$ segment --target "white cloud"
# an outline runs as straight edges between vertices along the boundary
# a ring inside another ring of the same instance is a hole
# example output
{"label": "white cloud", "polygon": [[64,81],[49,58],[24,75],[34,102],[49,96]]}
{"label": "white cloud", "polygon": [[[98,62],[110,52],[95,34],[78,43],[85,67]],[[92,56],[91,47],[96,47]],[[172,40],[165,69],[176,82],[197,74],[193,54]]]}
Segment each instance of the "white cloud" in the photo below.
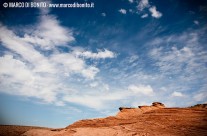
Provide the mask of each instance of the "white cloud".
{"label": "white cloud", "polygon": [[[14,59],[12,55],[6,55],[2,57],[0,57],[0,66],[1,64],[0,70],[0,74],[3,76],[8,76],[8,78],[13,78],[15,83],[15,80],[18,81],[20,81],[25,82],[31,80],[33,76],[29,69],[26,67],[25,63],[16,59]],[[13,77],[10,77],[11,76]]]}
{"label": "white cloud", "polygon": [[77,72],[83,70],[85,65],[85,62],[81,59],[76,57],[69,53],[59,53],[57,54],[52,54],[49,59],[53,62],[57,64],[57,66],[60,66],[60,68],[64,68],[63,70],[68,73],[72,71],[73,73],[73,71]]}
{"label": "white cloud", "polygon": [[133,3],[135,1],[133,0],[127,0],[131,3]]}
{"label": "white cloud", "polygon": [[174,91],[171,95],[175,97],[182,97],[184,95],[180,92]]}
{"label": "white cloud", "polygon": [[87,66],[84,61],[80,58],[75,57],[73,54],[65,53],[57,53],[59,54],[55,54],[51,55],[50,60],[54,63],[55,63],[57,68],[64,73],[67,73],[67,75],[74,74],[72,73],[77,73],[81,74],[85,77],[91,79],[93,79],[95,76],[99,71],[99,69],[95,67],[91,66]]}
{"label": "white cloud", "polygon": [[34,97],[50,103],[56,100],[56,92],[55,92],[59,87],[59,86],[54,84],[57,84],[57,80],[50,77],[44,78],[46,77],[41,76],[41,74],[34,73],[31,68],[28,67],[27,64],[21,61],[14,58],[10,55],[6,55],[0,58],[1,69],[0,67],[0,76],[2,80],[1,85],[1,91],[14,95],[21,95],[29,97]]}
{"label": "white cloud", "polygon": [[148,16],[148,14],[144,14],[140,17],[143,18],[147,18]]}
{"label": "white cloud", "polygon": [[69,42],[71,42],[75,40],[75,39],[72,35],[72,31],[59,25],[60,24],[56,19],[54,16],[44,15],[40,17],[40,22],[33,31],[33,32],[29,34],[25,34],[23,38],[21,39],[24,40],[26,42],[34,44],[36,46],[40,46],[42,49],[49,50],[55,47],[56,46],[62,46]]}
{"label": "white cloud", "polygon": [[50,64],[48,64],[47,59],[39,52],[34,49],[32,45],[27,42],[26,42],[20,37],[16,35],[15,35],[13,31],[7,29],[5,26],[1,25],[0,24],[1,35],[0,33],[0,38],[2,42],[2,43],[5,47],[19,55],[25,60],[32,63],[33,64],[35,68],[42,68],[42,63],[43,61],[45,65],[47,64],[48,66],[47,71],[54,71],[54,70]]}
{"label": "white cloud", "polygon": [[135,85],[131,84],[133,85],[129,85],[128,90],[136,94],[138,94],[150,96],[152,95],[154,91],[153,90],[150,85]]}
{"label": "white cloud", "polygon": [[139,11],[143,11],[142,10],[149,7],[150,5],[149,6],[149,1],[147,0],[140,0],[140,2],[139,2],[137,7]]}
{"label": "white cloud", "polygon": [[[80,58],[75,57],[73,54],[69,54],[61,53],[57,52],[56,54],[52,54],[51,56],[47,57],[43,55],[32,46],[34,45],[29,42],[25,41],[25,39],[21,38],[16,35],[11,31],[6,28],[7,27],[1,26],[2,33],[0,37],[2,41],[5,46],[6,47],[11,50],[14,51],[20,55],[26,60],[30,63],[30,65],[34,66],[33,71],[34,72],[44,72],[53,74],[62,72],[67,73],[69,74],[74,72],[82,74],[83,76],[88,78],[93,79],[97,72],[99,72],[98,68],[87,66],[84,61]],[[86,52],[86,56],[88,55],[87,53],[89,53],[90,57],[99,58],[113,57],[114,54],[110,51],[106,50],[103,52],[98,53]],[[44,33],[43,29],[41,33]],[[71,37],[70,34],[69,37]],[[34,37],[29,37],[32,38]]]}
{"label": "white cloud", "polygon": [[95,75],[99,72],[99,69],[93,66],[88,67],[87,69],[83,69],[81,72],[84,77],[85,75],[85,77],[90,79],[94,79]]}
{"label": "white cloud", "polygon": [[104,18],[106,15],[106,13],[101,13],[101,14]]}
{"label": "white cloud", "polygon": [[103,50],[105,51],[100,51],[96,53],[93,53],[89,51],[81,51],[83,52],[76,50],[75,49],[74,53],[77,57],[78,56],[87,58],[98,59],[113,58],[116,57],[116,54],[113,52],[106,49]]}
{"label": "white cloud", "polygon": [[[21,31],[23,36],[18,35],[15,30],[11,30],[2,24],[0,24],[0,35],[1,45],[10,50],[6,52],[0,58],[0,77],[1,81],[0,84],[1,92],[10,94],[15,95],[20,95],[26,97],[32,98],[36,98],[45,103],[50,103],[54,104],[58,106],[64,106],[65,102],[61,100],[63,94],[66,95],[73,93],[74,88],[70,87],[70,82],[66,82],[65,80],[69,80],[71,76],[78,74],[82,79],[86,80],[93,80],[99,71],[100,71],[96,66],[87,64],[83,57],[97,59],[114,58],[115,54],[107,49],[94,53],[90,51],[83,51],[77,56],[73,51],[65,53],[58,51],[57,46],[63,46],[75,40],[73,36],[73,32],[67,28],[60,26],[60,24],[55,17],[51,16],[47,16],[43,15],[45,16],[40,17],[39,23],[33,26],[33,29],[27,28]],[[52,52],[49,54],[43,54],[48,50]],[[105,86],[105,90],[109,87]],[[41,50],[38,50],[40,46]]]}
{"label": "white cloud", "polygon": [[126,14],[128,12],[124,9],[120,9],[119,12],[122,14]]}
{"label": "white cloud", "polygon": [[155,18],[159,18],[162,17],[162,13],[158,11],[157,10],[155,6],[153,6],[149,8],[150,13],[151,11],[151,16]]}

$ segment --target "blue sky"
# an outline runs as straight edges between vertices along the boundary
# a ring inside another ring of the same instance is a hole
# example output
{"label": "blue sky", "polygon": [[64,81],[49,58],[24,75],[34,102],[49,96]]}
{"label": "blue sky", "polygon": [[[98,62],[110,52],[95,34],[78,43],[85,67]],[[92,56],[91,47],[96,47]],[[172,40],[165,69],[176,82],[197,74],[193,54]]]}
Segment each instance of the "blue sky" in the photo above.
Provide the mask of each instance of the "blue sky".
{"label": "blue sky", "polygon": [[207,2],[204,0],[189,1],[181,0],[116,0],[112,2],[100,0],[98,1],[65,1],[47,1],[48,4],[57,4],[64,3],[69,4],[74,2],[85,3],[94,3],[94,8],[5,8],[2,6],[5,1],[1,1],[0,21],[0,124],[8,124],[33,125],[51,127],[64,127],[79,119],[103,117],[117,114],[119,106],[125,106],[136,107],[139,105],[149,105],[155,101],[159,101],[170,107],[177,106],[183,107],[207,102],[207,15]]}

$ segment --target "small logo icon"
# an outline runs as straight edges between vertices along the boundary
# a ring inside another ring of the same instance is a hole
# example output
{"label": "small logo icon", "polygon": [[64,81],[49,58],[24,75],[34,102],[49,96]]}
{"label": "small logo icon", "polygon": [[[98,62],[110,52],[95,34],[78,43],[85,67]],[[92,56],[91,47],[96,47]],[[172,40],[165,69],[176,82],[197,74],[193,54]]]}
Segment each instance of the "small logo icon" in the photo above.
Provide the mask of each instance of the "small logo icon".
{"label": "small logo icon", "polygon": [[8,7],[8,3],[3,3],[3,7],[7,8]]}

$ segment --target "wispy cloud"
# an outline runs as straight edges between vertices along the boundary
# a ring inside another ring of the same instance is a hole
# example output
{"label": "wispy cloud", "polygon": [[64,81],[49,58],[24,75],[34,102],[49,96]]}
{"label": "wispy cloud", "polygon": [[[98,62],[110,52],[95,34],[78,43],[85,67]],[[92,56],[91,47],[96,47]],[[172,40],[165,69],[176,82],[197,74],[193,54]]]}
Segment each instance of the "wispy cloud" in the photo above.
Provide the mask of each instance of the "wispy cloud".
{"label": "wispy cloud", "polygon": [[128,90],[136,94],[140,95],[144,95],[151,96],[153,94],[153,90],[150,85],[145,85],[147,86],[143,85],[135,85],[131,84],[133,85],[129,85]]}
{"label": "wispy cloud", "polygon": [[[204,94],[204,87],[207,81],[206,77],[204,76],[207,71],[206,65],[207,61],[207,52],[202,45],[205,43],[200,42],[199,34],[206,30],[201,29],[197,31],[185,32],[181,34],[167,36],[154,40],[151,44],[153,45],[151,50],[149,54],[154,62],[152,65],[156,68],[158,68],[157,71],[159,73],[163,76],[168,78],[172,83],[165,85],[168,89],[172,91],[172,96],[182,96],[187,94],[192,97],[197,101],[203,101],[207,98]],[[172,46],[165,46],[170,45]]]}
{"label": "wispy cloud", "polygon": [[159,67],[162,72],[167,74],[168,73],[178,74],[183,72],[184,71],[189,74],[193,73],[199,70],[204,71],[206,70],[205,64],[206,62],[205,58],[207,57],[207,52],[202,49],[202,46],[199,46],[200,43],[198,41],[198,35],[195,33],[184,33],[183,35],[177,36],[173,35],[173,36],[166,37],[161,40],[161,38],[158,43],[159,44],[172,44],[176,41],[178,44],[182,44],[183,46],[178,49],[177,46],[171,46],[171,48],[166,49],[168,48],[159,47],[153,48],[150,52],[150,54],[156,61],[155,65]]}
{"label": "wispy cloud", "polygon": [[172,94],[172,96],[177,97],[182,97],[184,95],[180,92],[174,91]]}
{"label": "wispy cloud", "polygon": [[195,20],[192,22],[197,25],[199,25],[199,21]]}
{"label": "wispy cloud", "polygon": [[106,15],[106,13],[101,13],[101,14],[104,18]]}
{"label": "wispy cloud", "polygon": [[[79,95],[67,95],[63,98],[65,101],[77,104],[91,108],[98,110],[108,109],[112,109],[117,100],[122,100],[127,97],[129,97],[130,93],[129,95],[126,91],[122,92],[118,92],[114,91],[115,92],[106,93],[102,94],[98,92],[91,93]],[[110,108],[109,106],[110,104]]]}
{"label": "wispy cloud", "polygon": [[102,52],[101,50],[96,53],[93,53],[89,51],[81,51],[75,50],[74,53],[76,56],[85,57],[86,58],[99,59],[112,58],[116,57],[116,54],[113,52],[106,49],[105,48]]}
{"label": "wispy cloud", "polygon": [[145,14],[140,17],[142,18],[147,18],[148,16],[148,14]]}
{"label": "wispy cloud", "polygon": [[93,82],[88,85],[93,88],[98,86],[99,85],[98,82]]}
{"label": "wispy cloud", "polygon": [[129,59],[130,64],[131,63],[136,61],[140,58],[139,57],[138,55],[132,55]]}

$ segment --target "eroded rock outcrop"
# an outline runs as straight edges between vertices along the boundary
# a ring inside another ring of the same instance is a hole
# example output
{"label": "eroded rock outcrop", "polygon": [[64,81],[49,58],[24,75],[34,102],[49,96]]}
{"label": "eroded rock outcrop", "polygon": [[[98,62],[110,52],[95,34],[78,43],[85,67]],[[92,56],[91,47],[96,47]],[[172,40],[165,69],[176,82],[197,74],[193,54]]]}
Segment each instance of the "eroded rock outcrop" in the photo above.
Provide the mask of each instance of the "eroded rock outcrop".
{"label": "eroded rock outcrop", "polygon": [[138,108],[134,108],[122,107],[119,108],[120,112],[115,116],[118,118],[126,118],[124,119],[128,118],[131,118],[138,115],[142,114],[149,111],[158,109],[163,108],[165,108],[165,105],[159,102],[153,102],[151,106],[138,106]]}
{"label": "eroded rock outcrop", "polygon": [[153,106],[161,108],[165,108],[165,105],[163,103],[159,102],[153,102],[152,105]]}
{"label": "eroded rock outcrop", "polygon": [[203,108],[207,109],[207,103],[203,104],[199,104],[189,107],[192,108]]}

